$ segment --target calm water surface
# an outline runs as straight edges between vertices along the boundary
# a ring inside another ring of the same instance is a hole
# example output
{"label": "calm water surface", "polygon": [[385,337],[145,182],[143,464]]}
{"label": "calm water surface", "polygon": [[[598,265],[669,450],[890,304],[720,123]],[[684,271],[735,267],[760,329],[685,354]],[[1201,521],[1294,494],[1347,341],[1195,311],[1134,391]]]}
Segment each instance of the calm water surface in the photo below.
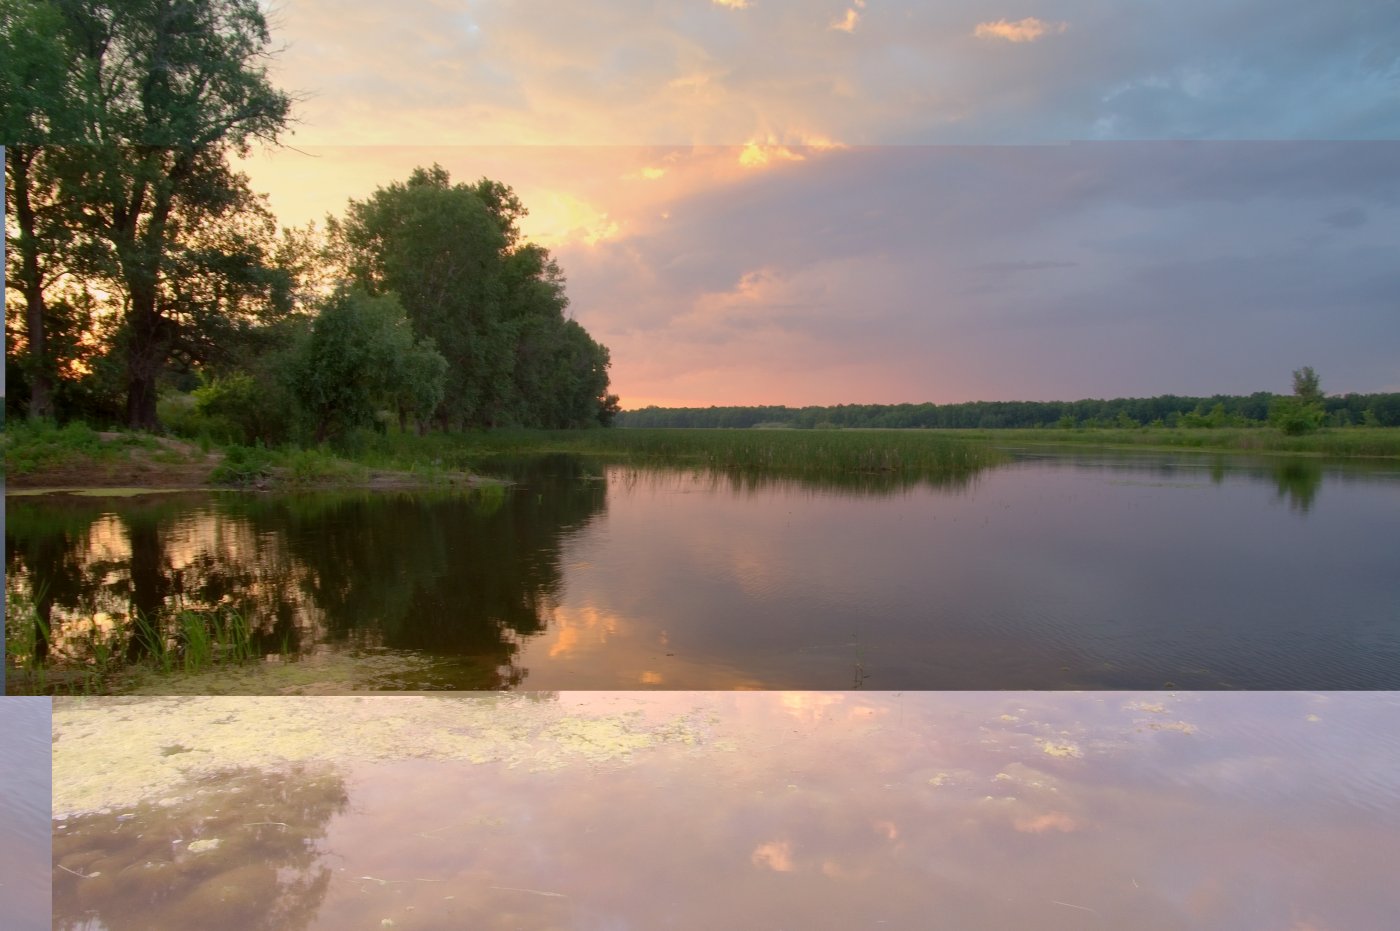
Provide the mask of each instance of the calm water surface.
{"label": "calm water surface", "polygon": [[0,699],[0,827],[0,926],[17,931],[36,931],[51,928],[50,846],[51,746],[50,700],[43,698],[10,698]]}
{"label": "calm water surface", "polygon": [[[56,811],[54,849],[56,929],[458,929],[846,928],[1231,929],[1389,929],[1400,909],[1394,866],[1400,856],[1400,695],[1355,693],[845,693],[568,693],[503,697],[270,699],[200,698],[179,706],[88,703],[56,711],[56,791],[94,774],[73,768],[63,752],[83,756],[84,744],[160,747],[148,717],[182,741],[175,749],[201,774],[181,784],[147,786],[98,812]],[[209,770],[242,746],[261,753],[269,711],[298,734],[294,765]],[[441,730],[529,732],[524,757]],[[422,725],[423,719],[452,720],[489,701],[489,726]],[[378,717],[398,721],[406,739],[389,745]]]}
{"label": "calm water surface", "polygon": [[[198,495],[111,499],[9,497],[6,534],[10,593],[33,601],[54,632],[38,649],[53,657],[82,657],[95,631],[122,631],[135,611],[168,618],[175,609],[234,604],[256,621],[258,652],[309,663],[372,657],[341,685],[373,689],[576,688],[1066,689],[1085,688],[1400,689],[1400,465],[1182,454],[1021,451],[1012,462],[963,483],[898,485],[873,478],[854,487],[598,465],[559,456],[516,465],[508,492],[467,497],[448,494]],[[283,680],[246,676],[227,688],[276,691]]]}

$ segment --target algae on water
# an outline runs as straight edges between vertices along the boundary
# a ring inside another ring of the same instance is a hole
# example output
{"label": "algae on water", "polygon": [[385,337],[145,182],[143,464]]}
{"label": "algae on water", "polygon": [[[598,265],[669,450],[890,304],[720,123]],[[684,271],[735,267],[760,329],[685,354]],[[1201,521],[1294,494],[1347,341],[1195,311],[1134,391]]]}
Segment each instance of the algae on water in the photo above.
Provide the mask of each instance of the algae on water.
{"label": "algae on water", "polygon": [[354,696],[315,696],[291,702],[273,697],[55,698],[53,710],[53,814],[60,819],[90,811],[103,811],[176,796],[192,779],[235,768],[270,768],[307,763],[330,764],[422,759],[501,764],[533,770],[554,770],[574,765],[625,764],[638,754],[667,744],[698,750],[721,750],[698,715],[688,712],[648,722],[624,714],[593,709],[563,709],[558,702],[513,695],[452,696],[398,695],[369,698]]}

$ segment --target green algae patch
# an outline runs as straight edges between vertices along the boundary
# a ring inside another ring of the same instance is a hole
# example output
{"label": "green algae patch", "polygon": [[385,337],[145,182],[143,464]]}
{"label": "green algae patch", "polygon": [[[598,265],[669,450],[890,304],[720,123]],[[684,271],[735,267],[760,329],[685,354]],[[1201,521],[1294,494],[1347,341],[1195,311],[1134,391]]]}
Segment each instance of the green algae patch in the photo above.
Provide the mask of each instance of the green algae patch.
{"label": "green algae patch", "polygon": [[1046,740],[1040,740],[1039,744],[1043,752],[1050,756],[1058,758],[1070,758],[1077,759],[1083,757],[1083,753],[1079,746],[1070,742],[1061,742]]}
{"label": "green algae patch", "polygon": [[630,716],[587,709],[564,711],[557,701],[513,695],[453,696],[396,695],[371,697],[319,696],[293,701],[272,697],[56,698],[53,711],[53,811],[56,819],[181,796],[195,779],[236,768],[274,769],[303,764],[344,765],[414,759],[490,763],[541,771],[578,765],[625,764],[644,753],[669,744],[695,751],[712,750],[709,729],[691,710],[648,722]]}

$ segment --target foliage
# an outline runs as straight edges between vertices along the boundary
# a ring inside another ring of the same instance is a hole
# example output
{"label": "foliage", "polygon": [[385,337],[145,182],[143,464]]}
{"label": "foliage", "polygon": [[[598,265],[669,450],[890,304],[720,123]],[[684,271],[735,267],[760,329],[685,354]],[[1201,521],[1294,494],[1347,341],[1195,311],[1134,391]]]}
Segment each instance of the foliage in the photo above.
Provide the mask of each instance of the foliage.
{"label": "foliage", "polygon": [[[608,398],[608,350],[592,340],[579,324],[563,317],[568,304],[561,270],[546,249],[534,244],[518,244],[517,222],[526,210],[508,186],[485,178],[475,184],[453,183],[447,171],[436,165],[415,170],[407,181],[379,189],[365,201],[351,201],[345,220],[331,222],[332,251],[339,256],[347,274],[371,295],[395,294],[401,301],[416,332],[431,339],[446,361],[446,380],[432,416],[439,427],[518,425],[558,427],[584,426],[609,420],[617,405]],[[410,399],[421,408],[427,396]],[[406,417],[402,400],[399,405],[401,423]]]}
{"label": "foliage", "polygon": [[[114,295],[121,323],[127,418],[132,427],[155,428],[157,383],[171,354],[179,352],[189,336],[209,337],[212,324],[244,312],[246,299],[273,300],[277,284],[241,226],[257,214],[244,179],[228,170],[227,153],[246,150],[251,139],[274,140],[286,123],[291,100],[269,84],[263,63],[270,40],[265,19],[255,0],[139,0],[110,6],[39,0],[31,7],[54,32],[45,50],[56,56],[55,73],[45,72],[39,99],[5,97],[0,121],[7,129],[18,122],[16,107],[33,111],[13,140],[27,157],[21,171],[7,172],[7,197],[28,210],[19,221],[24,242],[38,241],[50,263],[61,257],[89,282]],[[38,401],[46,372],[41,328],[28,327],[27,362]],[[39,279],[46,273],[22,251],[27,316],[41,309]]]}
{"label": "foliage", "polygon": [[416,399],[425,403],[439,396],[446,364],[428,340],[416,341],[401,304],[393,295],[373,297],[356,288],[340,289],[325,303],[292,361],[291,380],[296,397],[311,419],[317,443],[356,427],[372,424],[377,411]]}
{"label": "foliage", "polygon": [[8,423],[3,437],[6,472],[13,475],[32,475],[82,460],[113,460],[134,446],[152,448],[157,444],[152,437],[138,434],[123,434],[114,442],[105,442],[99,433],[83,422],[73,422],[60,427],[47,420]]}
{"label": "foliage", "polygon": [[[1143,425],[1160,421],[1165,428],[1183,424],[1191,414],[1199,417],[1203,426],[1265,425],[1274,395],[1265,391],[1243,396],[1217,395],[1208,398],[1165,395],[1148,398],[1088,399],[1073,401],[985,401],[948,404],[843,405],[794,408],[779,406],[737,406],[698,408],[647,408],[618,413],[615,423],[620,427],[708,427],[748,428],[760,423],[779,423],[804,430],[822,427],[974,429],[1032,428],[1058,425],[1116,425],[1121,414]],[[1381,394],[1352,394],[1322,399],[1327,414],[1347,410],[1354,423],[1365,423],[1365,411],[1370,410],[1372,426],[1400,426],[1400,393]]]}
{"label": "foliage", "polygon": [[1293,371],[1293,397],[1278,398],[1270,405],[1269,422],[1287,435],[1295,436],[1313,432],[1323,425],[1327,415],[1318,377],[1310,366]]}
{"label": "foliage", "polygon": [[225,451],[224,459],[211,475],[210,480],[218,484],[241,485],[253,485],[270,477],[274,470],[274,455],[262,447],[249,447],[238,445],[231,445]]}

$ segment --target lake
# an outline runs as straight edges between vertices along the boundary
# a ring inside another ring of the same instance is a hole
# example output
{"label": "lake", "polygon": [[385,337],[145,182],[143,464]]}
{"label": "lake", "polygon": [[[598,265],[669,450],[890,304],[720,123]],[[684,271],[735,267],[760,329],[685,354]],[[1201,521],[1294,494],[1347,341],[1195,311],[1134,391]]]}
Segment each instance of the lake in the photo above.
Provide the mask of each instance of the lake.
{"label": "lake", "polygon": [[619,466],[559,455],[499,464],[512,487],[478,492],[205,493],[98,499],[73,495],[7,498],[7,584],[14,617],[46,616],[50,633],[33,651],[53,659],[139,662],[148,645],[129,633],[133,615],[160,618],[173,645],[176,613],[235,609],[252,624],[248,649],[260,662],[159,683],[155,691],[274,693],[457,689],[1400,689],[1400,463],[1130,451],[1011,449],[1009,463],[944,481],[859,476],[853,481],[802,481],[741,474]]}
{"label": "lake", "polygon": [[845,693],[510,693],[505,695],[54,700],[54,929],[297,929],[391,928],[408,931],[485,927],[594,931],[666,928],[1132,928],[1144,931],[1390,928],[1400,907],[1393,866],[1400,857],[1400,697],[1367,693]]}

